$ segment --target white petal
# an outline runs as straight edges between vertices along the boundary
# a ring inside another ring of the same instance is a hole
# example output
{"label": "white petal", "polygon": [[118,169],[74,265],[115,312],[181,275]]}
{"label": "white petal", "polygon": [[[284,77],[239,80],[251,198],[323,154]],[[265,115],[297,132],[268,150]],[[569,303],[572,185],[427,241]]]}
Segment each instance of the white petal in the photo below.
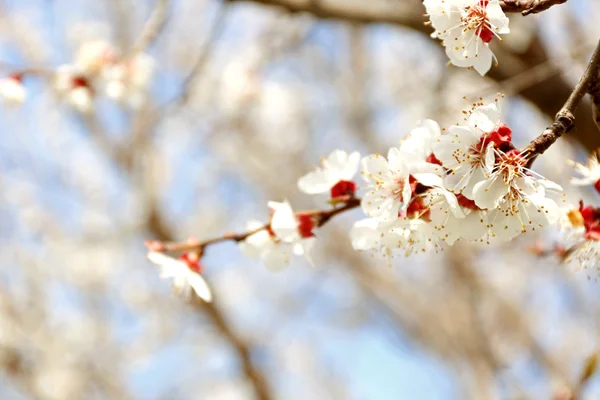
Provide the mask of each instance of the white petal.
{"label": "white petal", "polygon": [[490,178],[476,184],[473,189],[473,199],[478,207],[485,209],[493,209],[497,207],[503,199],[506,194],[508,194],[509,188],[501,178]]}
{"label": "white petal", "polygon": [[495,209],[490,212],[489,217],[490,224],[492,225],[492,231],[500,240],[509,241],[522,233],[524,226],[521,222],[517,214],[510,213],[503,209]]}
{"label": "white petal", "polygon": [[363,173],[363,178],[368,182],[373,183],[377,183],[387,179],[391,176],[390,169],[388,163],[384,157],[378,154],[365,157],[362,159]]}
{"label": "white petal", "polygon": [[305,175],[298,180],[298,186],[301,191],[308,194],[314,194],[323,193],[329,191],[332,185],[332,183],[329,177],[329,173],[321,169],[318,169]]}
{"label": "white petal", "polygon": [[360,161],[360,152],[354,152],[350,154],[346,163],[340,172],[341,174],[340,180],[352,181],[357,173]]}
{"label": "white petal", "polygon": [[211,302],[213,297],[212,293],[207,283],[204,278],[200,275],[196,273],[190,272],[187,280],[190,285],[194,290],[199,297],[206,302]]}
{"label": "white petal", "polygon": [[350,237],[354,250],[370,250],[376,248],[380,237],[378,230],[377,230],[379,222],[376,219],[368,218],[357,221],[351,229],[350,232]]}
{"label": "white petal", "polygon": [[498,110],[495,104],[491,104],[486,106],[482,106],[475,109],[469,118],[468,122],[471,127],[479,129],[484,132],[488,133],[493,131],[496,127],[500,117]]}
{"label": "white petal", "polygon": [[434,174],[428,173],[417,173],[413,174],[414,178],[420,183],[426,186],[433,187],[442,187],[443,185],[443,179],[439,176]]}
{"label": "white petal", "polygon": [[407,175],[407,169],[403,154],[398,148],[390,148],[388,154],[388,158],[389,168],[394,175],[402,176]]}
{"label": "white petal", "polygon": [[174,263],[180,263],[177,260],[161,252],[150,252],[146,255],[148,259],[155,264],[160,265],[170,265]]}
{"label": "white petal", "polygon": [[[300,237],[297,229],[298,225],[295,215],[291,207],[287,201],[286,201],[277,205],[271,219],[271,228],[278,238],[285,242],[291,242],[296,240]],[[269,205],[271,208],[271,201]]]}
{"label": "white petal", "polygon": [[[369,216],[384,221],[390,221],[398,218],[398,214],[401,208],[407,206],[400,201],[400,200],[391,196],[383,190],[374,190],[365,194],[361,202],[362,210]],[[409,194],[410,192],[410,186],[409,188]]]}
{"label": "white petal", "polygon": [[263,260],[265,266],[269,271],[274,272],[278,272],[282,271],[288,267],[290,260],[291,251],[290,247],[284,244],[280,244],[264,252],[261,256]]}
{"label": "white petal", "polygon": [[487,224],[487,220],[485,216],[484,218],[483,212],[475,211],[471,211],[465,218],[460,220],[460,233],[461,237],[467,240],[473,241],[481,239],[488,231]]}

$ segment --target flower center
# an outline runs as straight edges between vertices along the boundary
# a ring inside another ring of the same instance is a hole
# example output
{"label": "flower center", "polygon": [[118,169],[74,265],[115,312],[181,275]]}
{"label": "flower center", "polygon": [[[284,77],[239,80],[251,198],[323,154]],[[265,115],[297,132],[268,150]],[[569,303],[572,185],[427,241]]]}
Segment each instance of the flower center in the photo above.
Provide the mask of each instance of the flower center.
{"label": "flower center", "polygon": [[196,253],[192,252],[187,252],[189,253],[185,253],[179,257],[179,260],[183,262],[187,265],[190,270],[198,274],[200,274],[201,273],[203,269],[199,262],[200,261],[200,257]]}
{"label": "flower center", "polygon": [[511,182],[514,179],[525,175],[525,166],[527,163],[527,158],[523,156],[518,149],[514,149],[505,153],[501,153],[497,159],[498,173],[503,174],[504,180],[507,183]]}
{"label": "flower center", "polygon": [[405,213],[399,213],[399,217],[406,217],[410,219],[422,219],[429,222],[430,220],[430,208],[426,205],[421,197],[417,197],[412,200],[407,209]]}
{"label": "flower center", "polygon": [[467,19],[466,24],[468,30],[476,30],[476,35],[481,38],[483,42],[488,43],[493,39],[494,35],[493,31],[490,29],[491,25],[488,18],[486,8],[489,2],[488,0],[481,0],[475,5],[470,7],[467,12]]}

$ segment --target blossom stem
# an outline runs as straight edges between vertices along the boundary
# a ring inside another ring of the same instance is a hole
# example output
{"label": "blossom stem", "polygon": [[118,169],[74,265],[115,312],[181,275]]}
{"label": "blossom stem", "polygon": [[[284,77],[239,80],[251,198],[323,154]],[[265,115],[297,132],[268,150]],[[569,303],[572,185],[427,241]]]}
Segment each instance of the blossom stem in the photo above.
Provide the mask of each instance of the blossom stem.
{"label": "blossom stem", "polygon": [[599,41],[589,63],[588,67],[569,97],[561,109],[556,115],[555,120],[551,126],[546,129],[543,133],[533,140],[530,143],[523,151],[529,157],[528,168],[533,163],[537,156],[543,153],[564,134],[572,130],[575,125],[575,120],[574,113],[584,96],[588,93],[593,97],[599,95],[595,92],[600,85],[600,41]]}
{"label": "blossom stem", "polygon": [[[196,241],[174,242],[160,243],[161,251],[170,252],[187,252],[196,251],[202,253],[208,246],[227,241],[240,242],[244,240],[248,237],[258,232],[269,228],[270,222],[256,229],[237,234],[229,232],[221,236],[203,241]],[[337,207],[327,210],[308,210],[296,212],[296,215],[308,215],[314,218],[316,227],[320,227],[326,224],[332,218],[340,214],[358,207],[360,204],[361,199],[353,196],[350,196],[344,201],[342,206]]]}
{"label": "blossom stem", "polygon": [[567,0],[501,0],[500,4],[504,12],[519,12],[523,15],[527,15],[541,12],[546,10],[555,5],[566,3]]}

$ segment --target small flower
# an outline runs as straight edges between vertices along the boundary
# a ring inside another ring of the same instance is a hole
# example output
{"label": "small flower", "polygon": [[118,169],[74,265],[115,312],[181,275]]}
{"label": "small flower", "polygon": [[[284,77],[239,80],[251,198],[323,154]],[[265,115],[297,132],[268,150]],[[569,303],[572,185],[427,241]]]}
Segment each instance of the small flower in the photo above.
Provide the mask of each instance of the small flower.
{"label": "small flower", "polygon": [[443,44],[446,48],[446,52],[452,64],[461,67],[474,67],[481,75],[485,75],[491,67],[494,56],[489,46],[494,37],[501,37],[498,35],[510,33],[509,20],[505,15],[498,0],[425,0],[424,4],[435,31],[433,36],[443,40]]}
{"label": "small flower", "polygon": [[430,209],[430,220],[440,239],[444,240],[447,244],[451,245],[461,238],[471,241],[481,240],[488,232],[488,224],[486,211],[481,209],[471,200],[460,194],[453,198],[447,194],[443,195],[435,195],[427,197],[427,202]]}
{"label": "small flower", "polygon": [[199,256],[195,253],[187,253],[176,259],[166,255],[164,253],[151,251],[147,255],[150,261],[159,266],[160,270],[160,278],[165,279],[172,278],[175,291],[185,297],[189,296],[192,289],[202,299],[207,302],[212,302],[212,293],[207,283],[201,275],[202,267],[199,262]]}
{"label": "small flower", "polygon": [[[270,228],[261,229],[250,235],[245,239],[239,243],[239,247],[244,254],[249,257],[262,259],[266,268],[272,272],[279,272],[286,268],[290,262],[290,258],[293,248],[290,244],[281,242]],[[255,231],[264,225],[258,221],[250,221],[247,225],[248,231]]]}
{"label": "small flower", "polygon": [[433,143],[437,142],[441,135],[441,130],[437,122],[432,120],[427,119],[420,122],[401,142],[399,149],[411,163],[429,163],[441,165],[441,162],[437,159],[433,153]]}
{"label": "small flower", "polygon": [[57,69],[54,77],[53,86],[60,98],[67,102],[78,111],[84,113],[89,113],[94,109],[93,96],[93,91],[90,83],[87,77],[80,72],[76,67],[69,65],[63,65]]}
{"label": "small flower", "polygon": [[26,98],[26,90],[22,82],[22,76],[18,75],[12,75],[2,79],[0,79],[0,95],[4,98],[7,103],[18,105],[23,103]]}
{"label": "small flower", "polygon": [[449,172],[444,182],[447,189],[462,194],[469,199],[473,199],[473,186],[486,178],[486,161],[493,162],[495,156],[494,147],[501,147],[511,144],[512,133],[508,127],[500,122],[500,108],[496,102],[486,106],[479,106],[470,111],[466,126],[453,126],[448,129],[448,133],[441,135],[433,145],[433,151],[435,156]]}
{"label": "small flower", "polygon": [[478,207],[489,210],[488,219],[492,233],[502,240],[509,240],[524,232],[529,228],[533,230],[540,227],[558,222],[559,216],[558,207],[554,200],[546,197],[546,190],[558,192],[563,190],[559,185],[544,178],[535,178],[530,174],[534,173],[526,168],[527,158],[517,150],[511,150],[506,153],[496,150],[497,156],[494,160],[487,160],[488,178],[476,184],[473,190],[473,199]]}
{"label": "small flower", "polygon": [[367,215],[382,221],[394,221],[401,213],[406,213],[419,183],[425,186],[441,186],[443,180],[433,172],[441,168],[437,165],[420,161],[416,163],[410,161],[411,157],[402,152],[397,148],[391,148],[388,153],[388,159],[378,154],[366,157],[362,160],[363,166],[362,176],[367,182],[368,191],[364,196],[361,202],[362,209]]}
{"label": "small flower", "polygon": [[132,58],[112,65],[106,68],[103,72],[103,76],[105,84],[105,91],[107,96],[113,99],[124,103],[133,108],[138,108],[142,106],[147,96],[147,91],[153,77],[155,68],[155,62],[153,58],[146,54],[138,54]]}
{"label": "small flower", "polygon": [[295,214],[288,201],[280,202],[269,201],[268,205],[272,212],[270,227],[275,237],[285,243],[291,244],[294,254],[299,255],[304,255],[307,260],[312,264],[311,252],[315,242],[315,239],[313,231],[316,226],[313,216],[309,214]]}
{"label": "small flower", "polygon": [[598,152],[593,152],[588,159],[588,163],[587,166],[573,161],[569,161],[569,164],[582,176],[579,178],[572,178],[570,182],[572,184],[578,186],[592,185],[593,183],[595,189],[600,193],[600,163],[598,159]]}
{"label": "small flower", "polygon": [[101,40],[95,40],[84,43],[80,46],[75,57],[75,66],[83,73],[87,75],[95,75],[100,73],[104,68],[113,64],[117,61],[119,56],[117,50],[108,42]]}
{"label": "small flower", "polygon": [[354,196],[356,185],[353,180],[358,170],[360,159],[360,155],[357,151],[350,154],[341,150],[335,150],[325,159],[321,160],[321,167],[318,168],[299,179],[298,184],[299,189],[308,194],[312,194],[325,193],[329,190],[332,200],[343,196]]}

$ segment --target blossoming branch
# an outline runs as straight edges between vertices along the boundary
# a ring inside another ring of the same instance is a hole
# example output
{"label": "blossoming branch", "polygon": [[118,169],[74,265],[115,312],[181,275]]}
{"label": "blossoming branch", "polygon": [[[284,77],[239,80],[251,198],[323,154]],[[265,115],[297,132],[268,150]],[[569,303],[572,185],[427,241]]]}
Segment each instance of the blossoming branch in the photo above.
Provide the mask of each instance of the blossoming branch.
{"label": "blossoming branch", "polygon": [[[161,278],[173,278],[176,291],[188,295],[192,290],[205,301],[213,299],[210,289],[201,275],[204,268],[200,261],[208,246],[227,241],[234,241],[245,255],[261,259],[268,271],[281,271],[289,265],[292,255],[303,256],[310,264],[314,263],[311,254],[317,243],[318,229],[336,215],[360,207],[366,216],[355,223],[348,236],[355,250],[380,252],[389,257],[398,252],[407,256],[416,252],[437,251],[460,240],[490,243],[497,240],[509,241],[522,234],[557,224],[570,231],[576,243],[562,253],[565,257],[572,256],[585,266],[596,264],[600,254],[600,210],[589,206],[561,209],[563,188],[532,170],[533,161],[575,125],[573,111],[587,94],[596,99],[600,68],[600,42],[586,71],[550,127],[523,149],[516,148],[512,141],[512,130],[502,119],[502,95],[490,104],[476,103],[467,111],[461,123],[442,129],[435,120],[423,120],[399,145],[388,150],[386,155],[376,154],[362,156],[336,149],[313,170],[298,180],[298,189],[309,195],[326,196],[330,207],[322,210],[295,211],[287,200],[268,202],[268,222],[248,221],[246,232],[238,234],[229,233],[217,238],[201,241],[193,239],[180,243],[166,243],[150,240],[146,242],[149,259],[160,267]],[[441,40],[451,63],[460,67],[473,68],[482,75],[488,72],[495,58],[488,44],[509,32],[509,21],[504,12],[519,11],[526,14],[538,12],[565,1],[425,0],[424,5],[435,31],[432,36]],[[600,191],[600,175],[597,158],[592,158],[587,166],[574,164],[583,177],[573,184],[593,184]],[[365,185],[361,188],[355,178],[359,170]]]}

